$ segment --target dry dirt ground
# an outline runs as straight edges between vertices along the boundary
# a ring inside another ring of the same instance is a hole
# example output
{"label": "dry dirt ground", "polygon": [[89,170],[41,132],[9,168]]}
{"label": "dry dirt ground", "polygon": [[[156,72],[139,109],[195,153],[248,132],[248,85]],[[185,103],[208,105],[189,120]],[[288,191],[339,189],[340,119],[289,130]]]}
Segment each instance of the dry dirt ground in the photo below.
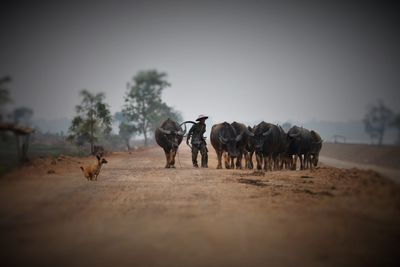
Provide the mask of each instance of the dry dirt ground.
{"label": "dry dirt ground", "polygon": [[394,169],[400,170],[400,146],[387,145],[379,146],[375,145],[355,144],[342,144],[324,143],[321,153],[326,157],[335,158],[345,161],[353,162],[361,164],[365,164],[378,166],[382,168]]}
{"label": "dry dirt ground", "polygon": [[10,173],[0,179],[0,254],[2,266],[354,266],[399,266],[400,254],[400,186],[374,172],[351,169],[345,170],[324,166],[312,171],[279,171],[263,173],[246,170],[216,170],[216,159],[214,151],[210,148],[210,169],[192,169],[188,148],[183,144],[180,150],[180,161],[175,169],[164,169],[164,155],[160,148],[151,148],[129,153],[115,153],[107,157],[109,162],[102,171],[97,182],[89,182],[83,178],[78,161],[93,162],[93,157],[84,159],[64,157],[52,163],[50,159],[36,159],[33,164]]}

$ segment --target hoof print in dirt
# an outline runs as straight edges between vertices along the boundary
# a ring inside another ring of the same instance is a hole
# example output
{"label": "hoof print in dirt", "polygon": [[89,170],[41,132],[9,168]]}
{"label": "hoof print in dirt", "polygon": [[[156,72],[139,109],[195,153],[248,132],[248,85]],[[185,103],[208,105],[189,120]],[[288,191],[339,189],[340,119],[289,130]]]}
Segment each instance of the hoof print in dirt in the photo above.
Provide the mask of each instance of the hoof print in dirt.
{"label": "hoof print in dirt", "polygon": [[251,179],[241,178],[237,180],[239,181],[237,182],[242,183],[256,186],[263,187],[268,185],[261,180],[259,179]]}
{"label": "hoof print in dirt", "polygon": [[304,193],[312,195],[324,196],[328,196],[332,197],[334,196],[331,192],[327,191],[323,191],[315,192],[311,190],[307,189],[294,189],[293,192],[296,193]]}

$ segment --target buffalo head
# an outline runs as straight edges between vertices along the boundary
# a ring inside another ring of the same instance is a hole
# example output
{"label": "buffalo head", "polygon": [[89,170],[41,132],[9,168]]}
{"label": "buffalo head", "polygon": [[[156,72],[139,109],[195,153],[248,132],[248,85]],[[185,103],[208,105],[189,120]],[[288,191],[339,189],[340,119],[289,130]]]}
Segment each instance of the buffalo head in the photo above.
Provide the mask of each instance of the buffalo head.
{"label": "buffalo head", "polygon": [[164,135],[169,144],[172,148],[173,150],[177,150],[179,145],[179,142],[184,135],[186,133],[182,131],[170,130],[163,129],[162,127],[158,127],[159,131]]}
{"label": "buffalo head", "polygon": [[270,127],[270,128],[261,133],[262,134],[253,135],[253,141],[255,152],[258,154],[262,153],[265,141],[266,141],[268,137],[272,132],[272,127]]}
{"label": "buffalo head", "polygon": [[226,146],[226,149],[228,153],[229,157],[233,158],[237,157],[237,148],[236,150],[237,142],[238,142],[242,139],[243,135],[244,134],[237,135],[239,136],[228,138],[230,137],[223,137],[220,133],[218,137],[220,143]]}

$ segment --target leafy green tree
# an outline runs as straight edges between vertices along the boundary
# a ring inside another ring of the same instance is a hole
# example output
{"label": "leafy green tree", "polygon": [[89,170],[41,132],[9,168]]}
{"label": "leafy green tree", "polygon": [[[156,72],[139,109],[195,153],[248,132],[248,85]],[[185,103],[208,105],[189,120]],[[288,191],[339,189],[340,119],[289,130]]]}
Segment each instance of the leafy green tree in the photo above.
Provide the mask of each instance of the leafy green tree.
{"label": "leafy green tree", "polygon": [[105,97],[104,93],[93,94],[84,89],[80,93],[82,99],[81,104],[75,107],[77,115],[73,118],[69,131],[68,139],[75,142],[78,146],[82,146],[86,142],[90,143],[91,153],[94,154],[94,144],[100,134],[109,134],[111,131],[111,126],[112,118],[107,104],[103,102]]}
{"label": "leafy green tree", "polygon": [[138,130],[135,126],[130,124],[127,120],[127,119],[122,112],[116,112],[114,116],[114,119],[120,122],[119,127],[119,136],[123,141],[127,147],[128,151],[131,149],[130,145],[130,141],[133,135],[135,135],[138,131]]}
{"label": "leafy green tree", "polygon": [[365,126],[365,130],[368,135],[370,135],[371,141],[372,143],[375,138],[378,139],[378,145],[382,145],[384,134],[391,121],[393,114],[392,110],[384,105],[383,101],[378,101],[377,105],[370,105],[365,116],[363,120]]}
{"label": "leafy green tree", "polygon": [[150,128],[153,133],[160,125],[165,119],[169,118],[178,122],[182,121],[184,119],[183,118],[180,112],[175,110],[171,107],[169,106],[165,103],[160,103],[155,113],[151,115],[150,122]]}
{"label": "leafy green tree", "polygon": [[131,150],[130,144],[130,140],[137,130],[134,125],[130,125],[130,124],[123,122],[121,122],[119,126],[119,134],[120,138],[124,141],[126,146],[127,146],[128,151]]}
{"label": "leafy green tree", "polygon": [[143,134],[145,141],[145,146],[149,145],[148,144],[149,133],[153,130],[162,117],[171,110],[165,108],[168,106],[162,102],[161,96],[163,89],[171,85],[166,79],[166,73],[155,71],[157,70],[149,70],[147,71],[141,71],[133,78],[132,83],[128,83],[127,89],[128,91],[125,97],[125,104],[122,112],[129,122],[137,129],[140,134]]}

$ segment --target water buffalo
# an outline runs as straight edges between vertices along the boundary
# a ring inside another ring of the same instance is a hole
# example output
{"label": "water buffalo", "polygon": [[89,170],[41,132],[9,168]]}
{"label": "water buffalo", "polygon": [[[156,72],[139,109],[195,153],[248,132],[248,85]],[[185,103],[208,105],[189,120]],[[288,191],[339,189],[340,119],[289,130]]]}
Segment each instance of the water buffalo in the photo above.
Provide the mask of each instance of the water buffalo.
{"label": "water buffalo", "polygon": [[297,156],[300,160],[300,169],[303,170],[305,169],[305,162],[309,158],[312,140],[310,131],[302,127],[294,126],[287,132],[288,147],[287,151],[289,155],[294,155],[294,161],[292,167],[293,171],[296,169],[297,161]]}
{"label": "water buffalo", "polygon": [[257,162],[257,169],[261,170],[264,166],[264,170],[272,170],[274,164],[274,169],[279,169],[279,157],[286,149],[286,136],[282,132],[283,130],[279,127],[273,124],[262,121],[255,127],[253,131],[254,135],[253,139]]}
{"label": "water buffalo", "polygon": [[160,127],[156,129],[155,134],[155,138],[158,145],[163,148],[165,153],[166,159],[166,164],[165,168],[175,168],[174,163],[175,165],[175,159],[176,153],[185,133],[181,128],[178,123],[169,118],[163,122]]}
{"label": "water buffalo", "polygon": [[237,148],[237,144],[243,137],[244,133],[237,135],[236,131],[232,125],[226,122],[222,123],[213,125],[211,130],[210,137],[211,143],[215,150],[217,154],[218,162],[217,169],[222,169],[222,164],[221,159],[223,154],[225,153],[224,158],[225,163],[225,167],[228,169],[234,168],[234,160],[238,155]]}
{"label": "water buffalo", "polygon": [[322,140],[320,136],[316,131],[312,130],[310,132],[312,141],[309,153],[309,157],[308,161],[309,161],[310,168],[315,167],[317,167],[319,159],[319,154],[322,147]]}
{"label": "water buffalo", "polygon": [[[255,139],[251,137],[249,138],[247,138],[247,143],[245,147],[245,149],[247,152],[245,159],[246,162],[245,163],[247,169],[252,169],[254,168],[253,163],[253,155],[255,151],[254,144],[254,140]],[[252,128],[249,126],[247,127],[248,131],[252,133],[254,137],[254,130],[255,126]]]}
{"label": "water buffalo", "polygon": [[273,155],[275,163],[275,166],[277,166],[277,169],[282,170],[284,166],[284,164],[286,168],[291,161],[291,158],[287,153],[288,144],[286,132],[284,130],[281,126],[278,126],[279,134],[279,142],[280,142],[276,149],[276,150]]}
{"label": "water buffalo", "polygon": [[242,159],[244,155],[245,159],[248,158],[248,152],[246,148],[247,147],[249,138],[254,136],[254,135],[244,124],[236,122],[231,123],[231,125],[235,130],[236,136],[236,137],[241,136],[240,140],[237,141],[236,145],[237,151],[236,168],[238,169],[242,169]]}
{"label": "water buffalo", "polygon": [[289,141],[287,135],[284,130],[281,126],[279,126],[281,137],[283,142],[284,152],[283,150],[279,156],[280,164],[280,169],[288,169],[288,170],[292,169],[293,163],[293,155],[288,152],[289,146]]}

